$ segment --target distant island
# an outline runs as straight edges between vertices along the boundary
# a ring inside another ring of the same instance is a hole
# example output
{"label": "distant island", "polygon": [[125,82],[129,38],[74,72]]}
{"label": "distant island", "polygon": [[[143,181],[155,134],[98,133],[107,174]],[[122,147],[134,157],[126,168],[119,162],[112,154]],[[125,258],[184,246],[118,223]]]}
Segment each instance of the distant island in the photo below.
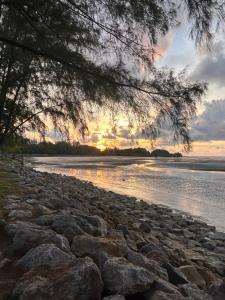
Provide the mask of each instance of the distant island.
{"label": "distant island", "polygon": [[49,142],[43,142],[37,143],[29,141],[25,141],[18,151],[23,154],[34,155],[66,155],[89,156],[128,156],[151,157],[182,157],[182,153],[176,153],[172,154],[166,150],[158,149],[151,152],[142,147],[136,148],[128,148],[124,149],[112,148],[106,148],[105,150],[101,150],[94,146],[84,145],[77,143],[72,144],[64,141],[60,142],[53,143]]}
{"label": "distant island", "polygon": [[152,151],[150,155],[152,157],[182,157],[182,154],[178,152],[176,153],[170,153],[169,151],[161,149],[155,149],[157,150]]}

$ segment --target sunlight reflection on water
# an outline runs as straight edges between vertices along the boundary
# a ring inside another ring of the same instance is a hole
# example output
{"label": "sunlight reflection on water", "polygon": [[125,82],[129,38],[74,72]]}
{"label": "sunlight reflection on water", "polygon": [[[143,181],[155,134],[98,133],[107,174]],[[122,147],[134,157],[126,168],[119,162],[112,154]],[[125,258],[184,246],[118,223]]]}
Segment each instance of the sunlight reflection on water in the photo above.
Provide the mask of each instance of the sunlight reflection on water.
{"label": "sunlight reflection on water", "polygon": [[35,163],[35,168],[40,171],[53,172],[76,177],[85,180],[93,182],[97,186],[119,193],[137,197],[139,199],[143,199],[148,202],[152,202],[169,206],[176,209],[184,211],[193,215],[198,216],[212,224],[216,225],[220,229],[225,230],[225,172],[194,171],[189,169],[180,168],[178,162],[187,163],[188,159],[179,159],[174,165],[174,160],[157,159],[157,160],[142,158],[106,157],[101,158],[91,157],[37,157],[28,160]]}

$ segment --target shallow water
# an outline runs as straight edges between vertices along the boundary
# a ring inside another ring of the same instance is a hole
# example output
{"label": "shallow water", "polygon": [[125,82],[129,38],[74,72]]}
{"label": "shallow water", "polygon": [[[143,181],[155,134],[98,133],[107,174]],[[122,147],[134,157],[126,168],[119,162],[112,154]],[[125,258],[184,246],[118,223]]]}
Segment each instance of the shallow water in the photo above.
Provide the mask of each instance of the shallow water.
{"label": "shallow water", "polygon": [[225,158],[161,158],[160,159],[129,157],[33,157],[26,160],[34,165],[36,170],[58,173],[71,176],[75,176],[83,180],[91,181],[98,186],[122,194],[130,195],[147,201],[169,206],[176,209],[184,211],[200,218],[209,223],[214,225],[220,230],[225,230]]}

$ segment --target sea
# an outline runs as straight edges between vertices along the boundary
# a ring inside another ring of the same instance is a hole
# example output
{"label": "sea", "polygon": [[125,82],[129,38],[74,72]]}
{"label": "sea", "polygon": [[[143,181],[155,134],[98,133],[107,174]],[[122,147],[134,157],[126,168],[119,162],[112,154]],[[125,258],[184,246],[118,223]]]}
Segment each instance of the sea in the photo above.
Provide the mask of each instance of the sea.
{"label": "sea", "polygon": [[218,230],[225,231],[225,157],[193,157],[171,158],[122,157],[90,157],[84,156],[80,157],[64,156],[57,157],[43,156],[26,158],[27,165],[33,166],[36,170],[72,176],[76,177],[82,180],[88,181],[101,188],[125,195],[134,196],[138,199],[142,199],[149,203],[154,203],[170,207],[176,210],[184,212],[217,227]]}

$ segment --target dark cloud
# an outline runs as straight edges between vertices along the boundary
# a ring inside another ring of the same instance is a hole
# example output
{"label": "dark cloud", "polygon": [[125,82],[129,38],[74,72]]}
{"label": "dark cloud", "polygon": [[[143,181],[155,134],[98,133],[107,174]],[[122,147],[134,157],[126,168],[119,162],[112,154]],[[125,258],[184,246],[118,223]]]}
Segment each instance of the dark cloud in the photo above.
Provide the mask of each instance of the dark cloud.
{"label": "dark cloud", "polygon": [[212,84],[216,84],[219,88],[225,86],[225,42],[219,41],[221,42],[216,43],[212,49],[212,51],[209,51],[206,56],[205,54],[203,57],[197,65],[195,69],[192,73],[190,77],[194,80],[198,80],[207,82]]}
{"label": "dark cloud", "polygon": [[194,141],[200,141],[221,140],[225,140],[225,98],[224,100],[220,100],[209,102],[205,104],[205,109],[204,111],[193,124],[191,132],[191,136]]}

